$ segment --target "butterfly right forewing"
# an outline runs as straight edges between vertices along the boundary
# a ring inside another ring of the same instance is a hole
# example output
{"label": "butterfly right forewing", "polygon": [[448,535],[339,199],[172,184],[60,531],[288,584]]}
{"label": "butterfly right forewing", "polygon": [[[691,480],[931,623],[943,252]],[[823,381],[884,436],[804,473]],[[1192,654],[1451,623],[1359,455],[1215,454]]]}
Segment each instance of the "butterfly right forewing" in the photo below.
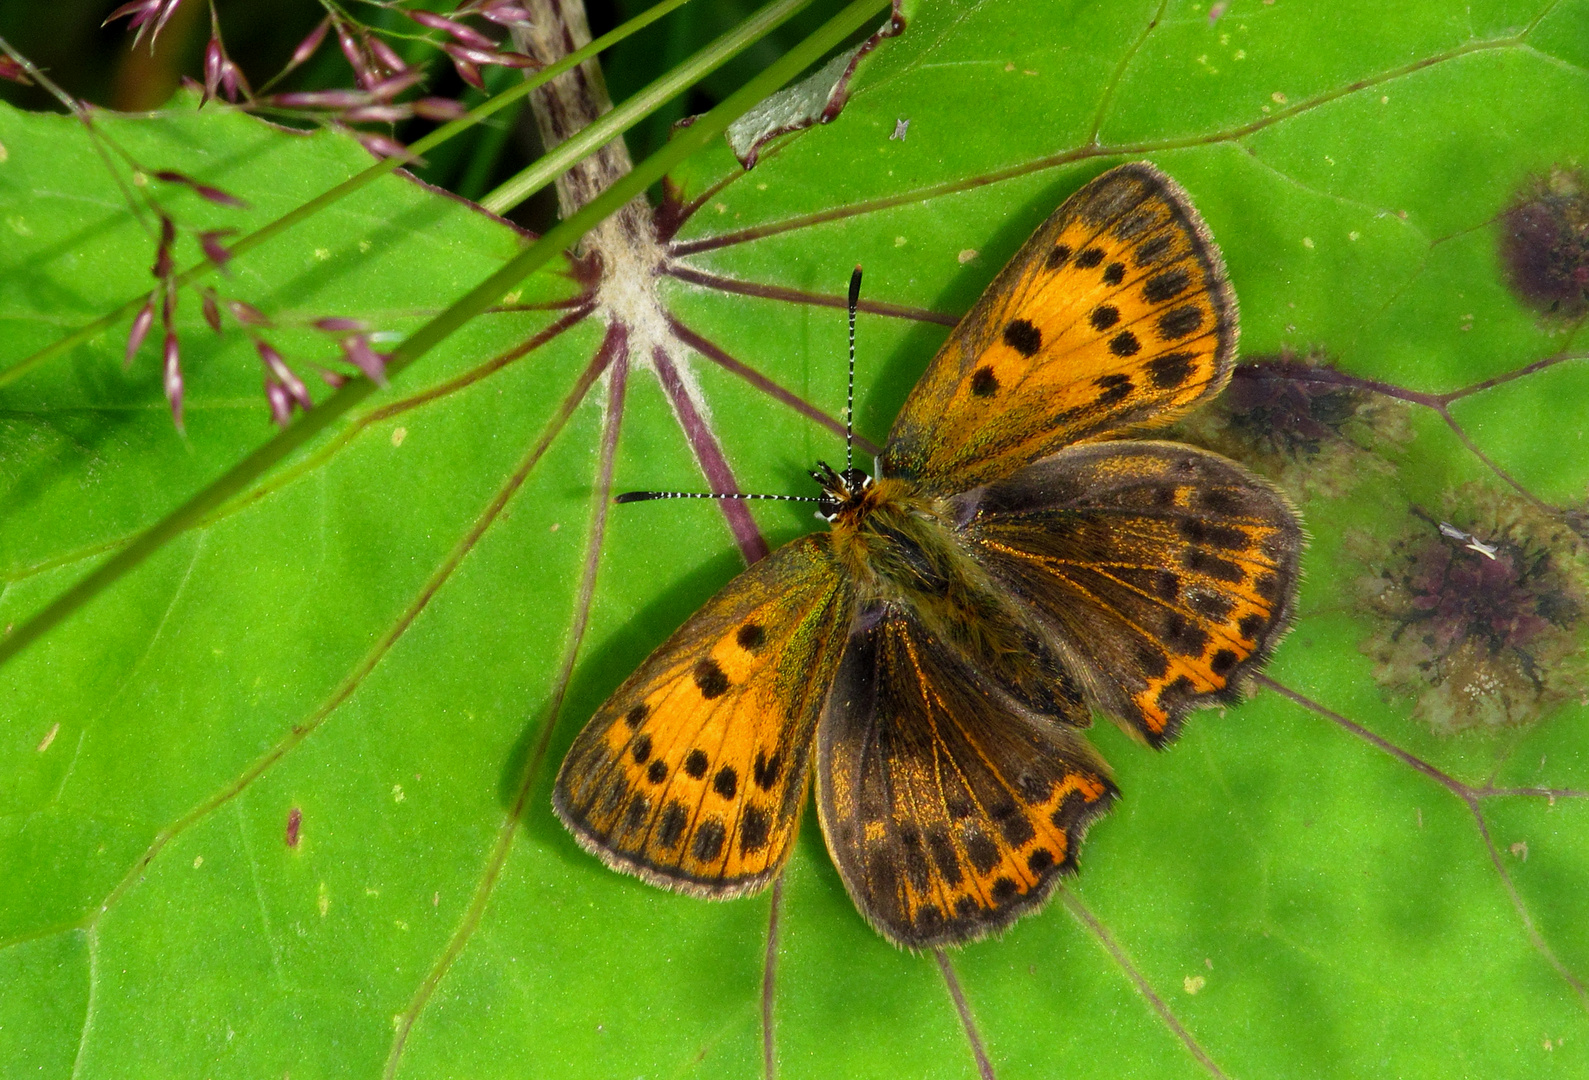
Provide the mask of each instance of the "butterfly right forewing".
{"label": "butterfly right forewing", "polygon": [[892,429],[883,458],[883,474],[909,478],[936,494],[954,494],[1005,475],[1067,444],[1142,425],[1162,424],[1218,393],[1228,380],[1237,344],[1237,306],[1218,249],[1182,188],[1149,162],[1133,162],[1101,175],[1066,200],[1023,246],[947,339],[913,390]]}

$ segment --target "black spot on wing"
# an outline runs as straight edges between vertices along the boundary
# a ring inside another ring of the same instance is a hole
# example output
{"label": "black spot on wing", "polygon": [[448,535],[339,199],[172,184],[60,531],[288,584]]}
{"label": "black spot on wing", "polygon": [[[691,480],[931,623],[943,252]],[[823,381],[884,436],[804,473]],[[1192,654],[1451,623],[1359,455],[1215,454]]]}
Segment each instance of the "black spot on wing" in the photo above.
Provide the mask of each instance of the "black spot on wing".
{"label": "black spot on wing", "polygon": [[736,641],[741,648],[753,653],[759,650],[765,642],[765,631],[761,626],[753,622],[747,622],[740,627],[736,635]]}
{"label": "black spot on wing", "polygon": [[1177,611],[1172,611],[1166,614],[1164,626],[1164,642],[1179,653],[1186,656],[1200,656],[1209,641],[1207,632]]}
{"label": "black spot on wing", "polygon": [[709,765],[709,760],[705,752],[699,749],[693,749],[685,756],[684,769],[689,776],[697,780],[703,778]]}
{"label": "black spot on wing", "polygon": [[1091,269],[1101,264],[1104,258],[1104,251],[1097,246],[1085,249],[1076,257],[1074,265],[1082,269]]}
{"label": "black spot on wing", "polygon": [[713,790],[724,799],[733,799],[736,793],[738,780],[736,771],[730,766],[725,765],[717,771],[713,779]]}
{"label": "black spot on wing", "polygon": [[999,387],[998,380],[991,368],[987,366],[981,366],[974,372],[970,384],[970,390],[973,395],[979,397],[988,397],[995,393]]}
{"label": "black spot on wing", "polygon": [[1199,329],[1203,321],[1203,313],[1200,307],[1195,304],[1186,304],[1175,308],[1163,315],[1157,320],[1156,329],[1161,340],[1170,341],[1190,335]]}
{"label": "black spot on wing", "polygon": [[696,830],[691,853],[698,862],[712,862],[720,855],[726,835],[726,829],[723,822],[715,818],[709,818],[702,822]]}
{"label": "black spot on wing", "polygon": [[668,774],[667,764],[659,758],[652,761],[647,770],[647,779],[653,784],[660,784],[665,780]]}
{"label": "black spot on wing", "polygon": [[1187,270],[1182,267],[1172,267],[1151,276],[1143,287],[1142,296],[1145,301],[1153,305],[1161,304],[1177,296],[1187,288],[1190,282]]}
{"label": "black spot on wing", "polygon": [[652,741],[650,735],[642,733],[631,743],[631,752],[636,765],[644,765],[650,757],[652,746]]}
{"label": "black spot on wing", "polygon": [[1195,518],[1185,518],[1180,524],[1178,532],[1188,541],[1233,551],[1244,551],[1250,546],[1247,534],[1238,528],[1208,522]]}
{"label": "black spot on wing", "polygon": [[1169,252],[1174,241],[1170,233],[1160,233],[1142,242],[1136,249],[1134,255],[1134,260],[1137,266],[1142,267],[1150,266],[1162,261]]}
{"label": "black spot on wing", "polygon": [[662,849],[667,850],[678,846],[688,822],[688,809],[680,802],[675,800],[668,802],[662,813],[657,832],[657,842]]}
{"label": "black spot on wing", "polygon": [[1128,376],[1121,374],[1112,374],[1095,379],[1095,385],[1102,391],[1097,400],[1098,405],[1110,405],[1118,402],[1130,396],[1134,388],[1132,382]]}
{"label": "black spot on wing", "polygon": [[1140,351],[1140,343],[1137,337],[1130,330],[1121,332],[1109,341],[1109,349],[1115,356],[1126,357],[1131,356]]}
{"label": "black spot on wing", "polygon": [[642,702],[634,706],[625,713],[624,722],[631,729],[638,729],[646,717],[649,711],[648,706]]}
{"label": "black spot on wing", "polygon": [[1148,362],[1147,366],[1151,380],[1155,388],[1163,390],[1173,389],[1183,384],[1193,371],[1195,358],[1191,352],[1175,352],[1161,355]]}
{"label": "black spot on wing", "polygon": [[765,810],[755,805],[749,805],[741,818],[739,829],[739,843],[742,854],[760,850],[766,846],[770,832],[769,818]]}
{"label": "black spot on wing", "polygon": [[1003,342],[1027,358],[1033,357],[1042,347],[1042,334],[1034,324],[1024,319],[1014,319],[1005,326],[1003,333]]}
{"label": "black spot on wing", "polygon": [[1046,267],[1050,272],[1061,268],[1071,258],[1072,250],[1068,245],[1061,243],[1050,250],[1045,262]]}
{"label": "black spot on wing", "polygon": [[709,700],[720,696],[728,690],[730,683],[725,673],[714,659],[706,657],[696,663],[693,673],[694,680],[703,697]]}
{"label": "black spot on wing", "polygon": [[1104,304],[1094,309],[1089,316],[1089,322],[1096,331],[1105,331],[1119,322],[1120,316],[1118,308],[1112,305]]}
{"label": "black spot on wing", "polygon": [[990,838],[980,831],[968,831],[965,844],[967,854],[978,874],[984,874],[1000,862],[1000,854],[996,843]]}
{"label": "black spot on wing", "polygon": [[1105,283],[1110,286],[1117,286],[1123,281],[1125,274],[1125,267],[1123,263],[1113,262],[1106,267],[1102,276]]}
{"label": "black spot on wing", "polygon": [[1225,582],[1238,583],[1245,579],[1245,575],[1240,566],[1234,562],[1217,556],[1197,548],[1189,548],[1183,556],[1183,565],[1188,569]]}
{"label": "black spot on wing", "polygon": [[780,752],[774,752],[769,758],[763,751],[758,751],[756,759],[753,765],[753,781],[757,787],[764,791],[769,791],[777,782],[782,768],[782,756]]}

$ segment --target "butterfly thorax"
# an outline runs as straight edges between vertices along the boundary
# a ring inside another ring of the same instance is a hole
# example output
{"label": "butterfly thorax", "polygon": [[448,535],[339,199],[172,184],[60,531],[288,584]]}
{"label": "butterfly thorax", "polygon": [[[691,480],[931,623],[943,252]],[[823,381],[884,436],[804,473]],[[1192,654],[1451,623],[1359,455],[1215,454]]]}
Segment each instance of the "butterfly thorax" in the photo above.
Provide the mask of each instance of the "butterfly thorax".
{"label": "butterfly thorax", "polygon": [[1067,710],[1079,692],[1070,686],[1059,661],[1043,641],[1044,634],[1031,616],[969,551],[958,535],[952,503],[927,493],[908,479],[886,476],[847,488],[838,500],[838,509],[830,519],[832,553],[855,588],[855,610],[861,619],[894,616],[912,619],[932,639],[948,644],[976,669],[1017,690],[1017,696],[1048,711]]}

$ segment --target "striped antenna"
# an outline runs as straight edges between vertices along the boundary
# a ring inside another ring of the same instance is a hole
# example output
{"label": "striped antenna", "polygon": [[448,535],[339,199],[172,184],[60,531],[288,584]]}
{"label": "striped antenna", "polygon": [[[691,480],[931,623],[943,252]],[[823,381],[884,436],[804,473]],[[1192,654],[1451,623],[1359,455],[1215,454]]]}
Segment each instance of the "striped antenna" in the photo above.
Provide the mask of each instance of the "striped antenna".
{"label": "striped antenna", "polygon": [[[848,294],[848,372],[847,403],[845,413],[846,469],[843,478],[833,477],[831,468],[824,466],[834,486],[842,486],[853,470],[853,406],[854,398],[856,318],[863,269],[858,264],[852,273]],[[631,491],[615,495],[614,503],[623,504],[660,499],[767,500],[779,501],[824,502],[824,497],[765,494],[651,491]],[[820,473],[812,476],[826,487],[828,483]]]}
{"label": "striped antenna", "polygon": [[632,491],[621,493],[614,498],[615,503],[622,504],[659,499],[691,498],[695,499],[734,500],[749,500],[754,499],[788,501],[821,502],[820,497],[771,494]]}
{"label": "striped antenna", "polygon": [[846,477],[853,470],[853,412],[855,369],[855,353],[856,317],[862,277],[862,267],[858,264],[852,273],[848,295],[848,370],[847,403],[845,415],[846,429]]}

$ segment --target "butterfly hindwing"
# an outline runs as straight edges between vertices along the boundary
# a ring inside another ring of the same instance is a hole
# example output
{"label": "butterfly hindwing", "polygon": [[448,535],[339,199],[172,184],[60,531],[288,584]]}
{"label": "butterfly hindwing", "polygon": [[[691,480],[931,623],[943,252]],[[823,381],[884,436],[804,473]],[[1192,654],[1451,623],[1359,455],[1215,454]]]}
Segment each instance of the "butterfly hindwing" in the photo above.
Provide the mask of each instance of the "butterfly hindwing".
{"label": "butterfly hindwing", "polygon": [[828,535],[816,535],[793,542],[745,571],[696,613],[613,694],[576,738],[555,781],[554,808],[582,845],[612,866],[664,887],[714,897],[738,896],[764,887],[783,866],[806,794],[808,760],[817,721],[849,628],[852,593],[829,557]]}
{"label": "butterfly hindwing", "polygon": [[998,478],[1065,445],[1132,426],[1165,423],[1220,391],[1228,379],[1237,343],[1237,310],[1219,252],[1186,195],[1174,181],[1145,161],[1118,167],[1089,183],[1059,207],[1016,254],[946,341],[912,392],[892,429],[882,462],[885,475],[911,478],[933,493],[950,495]]}
{"label": "butterfly hindwing", "polygon": [[817,800],[826,843],[853,900],[872,925],[896,944],[919,948],[977,939],[1042,904],[1060,874],[1074,869],[1078,847],[1089,823],[1106,809],[1117,793],[1101,760],[1073,728],[1022,708],[983,679],[965,661],[928,635],[907,611],[888,607],[861,621],[845,652],[818,734]]}
{"label": "butterfly hindwing", "polygon": [[1155,746],[1172,739],[1190,708],[1230,699],[1242,675],[1263,662],[1288,627],[1304,539],[1294,511],[1280,492],[1229,459],[1178,443],[1128,441],[1071,446],[1013,475],[957,499],[970,549],[1010,590],[1050,626],[1101,709]]}

